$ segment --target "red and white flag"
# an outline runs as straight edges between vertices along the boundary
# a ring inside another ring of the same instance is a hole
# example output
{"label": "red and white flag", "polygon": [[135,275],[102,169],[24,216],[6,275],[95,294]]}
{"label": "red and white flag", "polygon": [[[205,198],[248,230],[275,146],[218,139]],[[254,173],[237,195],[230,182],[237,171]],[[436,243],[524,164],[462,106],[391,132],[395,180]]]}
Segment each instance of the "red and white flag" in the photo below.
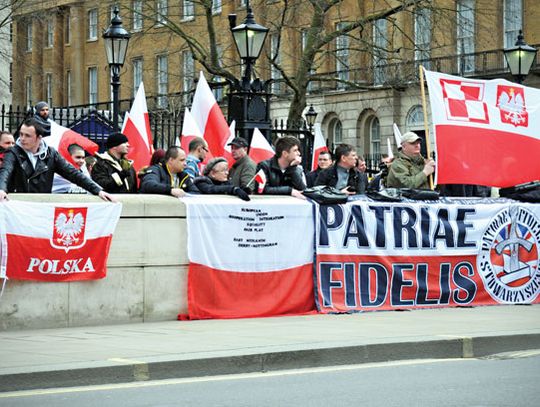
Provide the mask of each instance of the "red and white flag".
{"label": "red and white flag", "polygon": [[[203,134],[203,138],[207,141],[211,155],[214,157],[222,156],[227,158],[227,154],[225,146],[230,134],[229,126],[202,72],[200,72],[200,76],[194,96],[191,112],[195,122]],[[207,162],[208,156],[205,160]]]}
{"label": "red and white flag", "polygon": [[184,201],[187,208],[187,226],[189,267],[188,272],[188,307],[190,319],[259,317],[289,314],[302,314],[314,312],[313,286],[313,245],[314,227],[311,204],[305,201],[280,198],[246,203],[230,197],[217,196],[194,196]]}
{"label": "red and white flag", "polygon": [[318,160],[320,153],[324,151],[328,151],[328,148],[324,139],[320,123],[316,123],[314,126],[314,139],[313,152],[312,167],[312,171],[316,170],[318,166]]}
{"label": "red and white flag", "polygon": [[93,155],[98,151],[99,147],[98,145],[86,137],[68,128],[62,126],[53,121],[50,121],[51,125],[51,135],[44,138],[44,142],[49,146],[55,148],[62,156],[66,160],[76,167],[67,148],[72,144],[76,144],[80,146],[91,155]]}
{"label": "red and white flag", "polygon": [[123,123],[122,132],[129,139],[130,148],[127,157],[133,161],[133,166],[136,171],[148,165],[150,161],[153,151],[153,140],[150,125],[149,115],[147,108],[145,92],[143,83],[141,82],[129,113],[126,112],[125,118]]}
{"label": "red and white flag", "polygon": [[180,144],[181,148],[187,153],[189,152],[189,145],[192,140],[197,137],[204,137],[200,129],[194,119],[189,109],[186,106],[184,113],[184,118],[182,128]]}
{"label": "red and white flag", "polygon": [[107,260],[112,237],[122,209],[122,204],[100,203],[80,204],[62,203],[40,203],[17,201],[10,201],[2,204],[2,234],[6,234],[2,241],[2,265],[5,269],[8,278],[13,279],[51,281],[69,281],[105,278]]}
{"label": "red and white flag", "polygon": [[248,155],[252,160],[256,163],[272,158],[275,154],[274,149],[263,135],[258,128],[254,128]]}
{"label": "red and white flag", "polygon": [[258,188],[258,193],[261,194],[265,191],[264,190],[267,181],[266,174],[262,168],[256,173],[256,174],[254,178],[255,182],[257,182]]}
{"label": "red and white flag", "polygon": [[498,187],[506,187],[540,179],[540,160],[534,159],[540,154],[540,90],[527,87],[500,79],[486,81],[482,80],[465,78],[426,71],[426,79],[428,85],[434,130],[437,164],[437,184],[474,184]]}

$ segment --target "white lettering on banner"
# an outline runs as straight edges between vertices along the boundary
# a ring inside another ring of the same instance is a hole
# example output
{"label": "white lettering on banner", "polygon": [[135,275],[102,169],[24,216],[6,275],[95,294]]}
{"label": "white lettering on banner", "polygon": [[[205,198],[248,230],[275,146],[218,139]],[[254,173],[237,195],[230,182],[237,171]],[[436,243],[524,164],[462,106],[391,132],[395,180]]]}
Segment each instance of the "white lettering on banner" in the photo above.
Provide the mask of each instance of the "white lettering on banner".
{"label": "white lettering on banner", "polygon": [[343,205],[321,206],[320,211],[321,221],[324,226],[319,229],[318,242],[318,248],[331,248],[384,249],[388,250],[399,249],[447,249],[464,248],[477,251],[477,241],[470,238],[469,234],[474,229],[472,221],[478,213],[475,207],[441,207],[410,205],[356,205]]}
{"label": "white lettering on banner", "polygon": [[477,260],[479,272],[490,295],[497,301],[505,303],[528,303],[535,299],[540,292],[540,274],[539,270],[540,260],[539,246],[540,242],[540,223],[536,216],[526,209],[515,206],[512,206],[499,212],[493,219],[482,236],[481,250]]}
{"label": "white lettering on banner", "polygon": [[31,258],[26,271],[31,274],[36,271],[42,274],[58,274],[58,275],[79,273],[96,272],[93,264],[91,258],[70,259],[62,261],[57,259],[53,260],[47,259]]}

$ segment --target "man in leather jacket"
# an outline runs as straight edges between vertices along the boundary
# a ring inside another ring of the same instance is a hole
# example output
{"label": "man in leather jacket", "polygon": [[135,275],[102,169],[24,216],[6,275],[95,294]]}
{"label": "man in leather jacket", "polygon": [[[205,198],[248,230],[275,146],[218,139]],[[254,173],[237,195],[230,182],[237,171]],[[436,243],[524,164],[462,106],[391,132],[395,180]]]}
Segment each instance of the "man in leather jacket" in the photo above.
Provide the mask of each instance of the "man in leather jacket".
{"label": "man in leather jacket", "polygon": [[[266,181],[263,188],[263,183],[260,184],[263,194],[278,195],[290,195],[301,199],[305,199],[301,192],[306,188],[305,177],[301,166],[300,143],[296,138],[290,136],[286,136],[279,139],[276,144],[276,155],[270,159],[260,162],[257,167],[257,173],[263,171]],[[259,184],[256,180],[255,190],[260,191]]]}
{"label": "man in leather jacket", "polygon": [[184,196],[186,192],[195,193],[200,191],[194,186],[192,177],[185,171],[186,163],[186,154],[179,146],[173,146],[168,148],[165,154],[163,162],[153,165],[146,169],[144,176],[142,177],[140,193],[171,195],[176,197],[180,197]]}
{"label": "man in leather jacket", "polygon": [[115,201],[115,199],[104,191],[97,184],[70,165],[54,148],[47,146],[43,140],[43,130],[39,123],[33,117],[25,121],[21,126],[16,144],[5,153],[3,166],[0,170],[0,201],[7,199],[7,192],[30,193],[51,193],[54,173],[57,173],[68,180],[107,201]]}
{"label": "man in leather jacket", "polygon": [[325,185],[334,187],[350,195],[361,194],[365,193],[367,185],[367,178],[362,176],[359,170],[356,168],[357,154],[354,147],[348,144],[339,144],[335,150],[335,164],[320,173],[315,182],[315,185]]}

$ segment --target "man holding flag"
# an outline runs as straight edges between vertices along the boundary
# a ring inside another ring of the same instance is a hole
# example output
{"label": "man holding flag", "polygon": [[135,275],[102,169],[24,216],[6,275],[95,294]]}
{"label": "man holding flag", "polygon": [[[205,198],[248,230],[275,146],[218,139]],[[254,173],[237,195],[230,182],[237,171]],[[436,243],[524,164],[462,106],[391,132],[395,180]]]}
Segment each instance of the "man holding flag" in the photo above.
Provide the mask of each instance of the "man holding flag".
{"label": "man holding flag", "polygon": [[387,187],[400,188],[409,188],[430,189],[429,180],[429,176],[435,172],[435,163],[433,159],[424,159],[421,155],[421,139],[415,132],[406,132],[401,139],[401,145],[402,149],[397,156],[391,165],[387,179]]}

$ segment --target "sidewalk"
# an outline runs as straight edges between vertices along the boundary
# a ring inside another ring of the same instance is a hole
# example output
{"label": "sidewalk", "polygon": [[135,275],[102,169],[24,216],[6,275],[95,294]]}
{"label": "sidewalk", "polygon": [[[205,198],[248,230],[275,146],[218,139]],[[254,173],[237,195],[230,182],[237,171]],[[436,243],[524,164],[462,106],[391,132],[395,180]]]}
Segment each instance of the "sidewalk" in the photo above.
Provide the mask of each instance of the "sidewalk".
{"label": "sidewalk", "polygon": [[125,325],[0,332],[0,391],[85,385],[252,372],[408,359],[478,357],[501,352],[540,348],[540,305],[514,306],[418,310],[402,312],[377,312],[347,315],[325,315],[229,320],[177,321]]}

